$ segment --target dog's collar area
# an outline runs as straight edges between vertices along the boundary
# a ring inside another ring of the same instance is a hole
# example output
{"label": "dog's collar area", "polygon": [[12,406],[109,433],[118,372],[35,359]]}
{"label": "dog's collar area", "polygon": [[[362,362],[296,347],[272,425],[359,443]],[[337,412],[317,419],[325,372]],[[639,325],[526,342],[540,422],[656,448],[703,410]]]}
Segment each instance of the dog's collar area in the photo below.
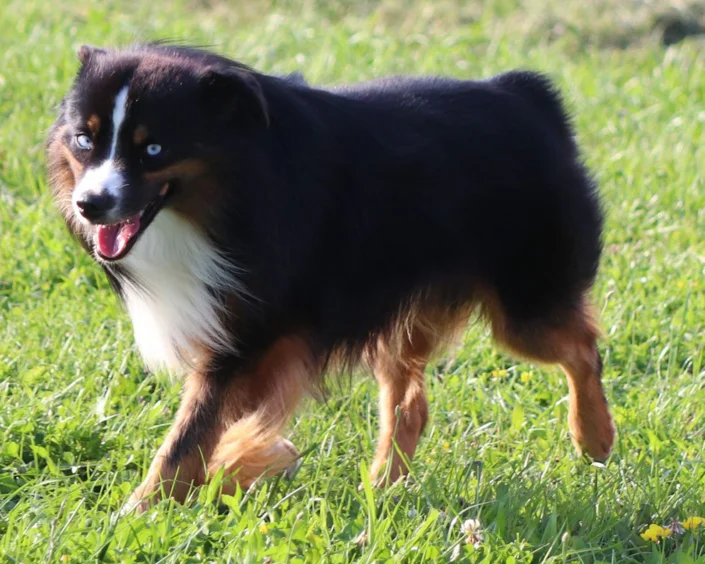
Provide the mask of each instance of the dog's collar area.
{"label": "dog's collar area", "polygon": [[154,199],[141,211],[119,222],[103,225],[96,225],[93,241],[96,254],[103,262],[113,262],[123,259],[129,252],[163,206],[170,192],[170,183],[165,183],[160,190],[158,196]]}

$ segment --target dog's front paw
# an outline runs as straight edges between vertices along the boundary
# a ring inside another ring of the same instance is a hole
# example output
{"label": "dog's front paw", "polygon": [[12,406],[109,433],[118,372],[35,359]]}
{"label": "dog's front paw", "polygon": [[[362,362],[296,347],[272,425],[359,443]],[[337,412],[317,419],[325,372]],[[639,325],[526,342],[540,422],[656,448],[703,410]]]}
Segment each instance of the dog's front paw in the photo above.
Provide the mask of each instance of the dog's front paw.
{"label": "dog's front paw", "polygon": [[146,511],[158,501],[158,490],[154,488],[150,488],[148,484],[143,483],[133,492],[129,499],[125,502],[120,510],[120,515],[126,515],[132,513],[140,514]]}
{"label": "dog's front paw", "polygon": [[284,469],[283,475],[286,479],[291,480],[293,479],[301,464],[300,454],[298,450],[292,442],[286,439],[282,438],[280,443],[276,447],[284,449],[290,459],[294,460],[288,467]]}
{"label": "dog's front paw", "polygon": [[270,477],[280,474],[288,479],[292,479],[300,466],[301,462],[299,458],[300,454],[298,450],[292,442],[280,436],[277,441],[261,453],[259,459],[255,458],[250,460],[250,465],[244,464],[238,472],[237,477],[241,484],[246,487],[250,485],[259,477]]}
{"label": "dog's front paw", "polygon": [[221,468],[225,468],[225,475],[231,477],[232,487],[236,481],[241,487],[246,488],[250,486],[261,477],[270,477],[281,473],[287,478],[292,478],[300,465],[299,452],[290,441],[280,436],[274,437],[272,441],[265,445],[251,439],[233,436],[231,441],[225,440],[219,445],[209,465],[209,473],[213,474]]}

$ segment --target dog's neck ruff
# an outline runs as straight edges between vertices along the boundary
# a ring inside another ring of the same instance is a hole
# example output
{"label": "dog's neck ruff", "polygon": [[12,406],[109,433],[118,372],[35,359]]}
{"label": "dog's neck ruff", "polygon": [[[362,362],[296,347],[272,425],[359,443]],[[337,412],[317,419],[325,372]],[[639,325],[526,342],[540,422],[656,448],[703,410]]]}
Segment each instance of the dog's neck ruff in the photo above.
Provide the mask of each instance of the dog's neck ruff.
{"label": "dog's neck ruff", "polygon": [[219,351],[233,350],[234,344],[223,323],[224,309],[222,295],[237,288],[234,269],[198,229],[185,219],[167,209],[160,212],[122,263],[128,275],[120,278],[123,299],[133,323],[135,338],[142,357],[150,369],[167,368],[177,372],[184,372],[195,364],[205,349]]}

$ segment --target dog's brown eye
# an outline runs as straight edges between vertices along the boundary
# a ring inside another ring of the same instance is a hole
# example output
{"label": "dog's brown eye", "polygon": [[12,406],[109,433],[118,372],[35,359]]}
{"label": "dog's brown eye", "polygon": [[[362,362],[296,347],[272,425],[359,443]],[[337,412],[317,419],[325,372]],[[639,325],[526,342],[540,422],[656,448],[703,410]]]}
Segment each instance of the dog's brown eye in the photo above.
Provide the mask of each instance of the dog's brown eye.
{"label": "dog's brown eye", "polygon": [[148,156],[156,156],[160,154],[162,150],[162,149],[161,145],[153,143],[148,145],[147,146],[145,150]]}

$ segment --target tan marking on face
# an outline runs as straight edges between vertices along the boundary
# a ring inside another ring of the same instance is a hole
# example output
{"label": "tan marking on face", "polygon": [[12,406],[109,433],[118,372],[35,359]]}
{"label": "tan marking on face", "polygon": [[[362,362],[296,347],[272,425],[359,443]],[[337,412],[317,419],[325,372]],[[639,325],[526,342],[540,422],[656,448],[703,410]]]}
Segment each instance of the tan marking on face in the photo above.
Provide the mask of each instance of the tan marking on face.
{"label": "tan marking on face", "polygon": [[96,114],[92,114],[87,121],[88,127],[94,138],[98,134],[100,127],[101,122],[100,117]]}
{"label": "tan marking on face", "polygon": [[65,172],[71,172],[73,177],[69,183],[70,186],[62,187],[62,190],[72,191],[79,178],[83,175],[84,165],[78,161],[64,141],[64,136],[68,126],[63,126],[55,132],[50,141],[48,149],[48,155],[50,174],[58,173],[65,177]]}
{"label": "tan marking on face", "polygon": [[142,125],[136,127],[133,136],[133,143],[138,146],[143,144],[146,140],[148,136],[148,131],[146,127]]}
{"label": "tan marking on face", "polygon": [[74,232],[87,237],[86,227],[78,221],[73,210],[71,199],[77,180],[83,173],[83,165],[77,161],[65,144],[63,138],[67,128],[63,126],[54,132],[48,146],[47,155],[49,179],[55,202],[69,228]]}
{"label": "tan marking on face", "polygon": [[65,145],[63,143],[61,148],[64,156],[73,174],[74,178],[74,185],[78,180],[83,174],[84,168],[83,164],[78,161],[73,155],[69,148]]}
{"label": "tan marking on face", "polygon": [[202,175],[207,171],[207,163],[197,158],[188,158],[156,171],[143,173],[143,177],[145,181],[158,183],[163,182],[167,182],[172,179],[183,180],[190,180]]}
{"label": "tan marking on face", "polygon": [[70,200],[72,191],[75,184],[75,178],[71,167],[64,153],[64,145],[57,137],[50,142],[48,149],[48,164],[50,185],[53,191],[54,196],[62,210],[67,202],[70,210]]}
{"label": "tan marking on face", "polygon": [[210,225],[216,215],[219,208],[214,203],[220,201],[220,194],[224,187],[213,175],[211,169],[214,165],[208,161],[197,158],[188,158],[159,170],[142,174],[142,182],[154,187],[155,194],[167,183],[178,184],[178,195],[170,200],[170,207],[193,224],[204,227]]}

